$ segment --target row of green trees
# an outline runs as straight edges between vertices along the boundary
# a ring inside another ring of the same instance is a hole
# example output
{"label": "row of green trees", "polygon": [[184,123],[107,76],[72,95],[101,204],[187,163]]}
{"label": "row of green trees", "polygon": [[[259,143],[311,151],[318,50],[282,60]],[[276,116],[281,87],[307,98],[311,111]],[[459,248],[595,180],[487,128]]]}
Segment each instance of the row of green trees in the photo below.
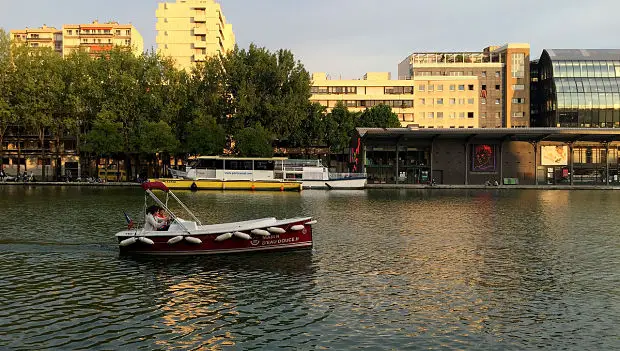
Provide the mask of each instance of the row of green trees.
{"label": "row of green trees", "polygon": [[378,106],[361,113],[351,113],[341,104],[328,113],[323,106],[309,101],[311,83],[309,74],[288,49],[274,52],[251,45],[247,50],[236,48],[224,56],[211,58],[191,71],[177,70],[171,60],[150,52],[137,57],[120,47],[93,59],[86,52],[75,52],[63,58],[48,48],[32,48],[11,43],[7,34],[0,29],[0,162],[2,162],[4,139],[9,136],[18,139],[25,135],[37,135],[42,158],[58,159],[58,155],[46,155],[45,144],[52,140],[56,146],[67,136],[76,138],[78,152],[96,157],[123,159],[130,177],[132,166],[149,162],[159,165],[158,159],[169,160],[171,155],[182,158],[192,155],[219,155],[226,149],[243,156],[271,156],[275,145],[306,148],[320,146],[339,152],[348,145],[355,127],[397,127],[401,124],[388,106]]}

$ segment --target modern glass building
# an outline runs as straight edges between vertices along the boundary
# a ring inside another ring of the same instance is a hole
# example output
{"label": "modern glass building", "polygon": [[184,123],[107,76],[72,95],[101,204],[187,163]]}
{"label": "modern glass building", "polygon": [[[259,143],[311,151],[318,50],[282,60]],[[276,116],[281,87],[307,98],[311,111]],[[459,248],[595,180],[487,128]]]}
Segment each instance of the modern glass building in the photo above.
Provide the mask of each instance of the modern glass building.
{"label": "modern glass building", "polygon": [[620,128],[620,50],[545,49],[542,54],[537,66],[539,78],[536,93],[538,97],[531,99],[538,104],[536,120],[533,125],[543,127],[598,128]]}

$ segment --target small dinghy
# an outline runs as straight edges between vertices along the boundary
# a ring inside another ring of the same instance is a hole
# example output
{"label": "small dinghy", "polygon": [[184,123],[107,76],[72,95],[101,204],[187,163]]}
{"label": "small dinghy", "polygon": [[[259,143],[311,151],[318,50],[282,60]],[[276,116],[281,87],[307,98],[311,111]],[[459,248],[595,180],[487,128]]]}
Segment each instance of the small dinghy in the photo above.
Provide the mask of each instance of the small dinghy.
{"label": "small dinghy", "polygon": [[[170,226],[165,230],[152,231],[130,226],[116,235],[122,253],[153,255],[194,255],[295,250],[312,248],[312,225],[317,222],[310,217],[303,217],[287,219],[278,219],[271,217],[238,222],[203,225],[189,209],[162,182],[144,182],[141,187],[145,190],[145,196],[149,196],[162,208],[166,211],[170,219]],[[167,205],[170,196],[188,213],[192,220],[181,219],[171,212]],[[165,203],[154,194],[152,190],[160,190],[166,193],[166,199]]]}

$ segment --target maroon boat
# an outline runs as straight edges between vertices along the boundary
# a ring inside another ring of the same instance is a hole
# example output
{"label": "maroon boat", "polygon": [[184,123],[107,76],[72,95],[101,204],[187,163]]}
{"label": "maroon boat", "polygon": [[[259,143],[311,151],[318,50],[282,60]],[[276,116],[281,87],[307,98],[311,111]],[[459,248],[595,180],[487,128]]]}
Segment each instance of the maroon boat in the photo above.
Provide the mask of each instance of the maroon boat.
{"label": "maroon boat", "polygon": [[[312,249],[312,225],[316,223],[311,217],[303,217],[279,220],[272,217],[237,222],[203,225],[185,205],[162,182],[148,182],[141,184],[147,195],[151,197],[158,205],[166,211],[170,218],[172,224],[164,231],[152,231],[141,228],[133,228],[130,224],[127,229],[116,234],[121,252],[125,253],[155,255],[196,255],[253,252],[263,252],[308,249]],[[181,219],[171,212],[167,205],[170,196],[191,216],[192,220]],[[167,194],[165,203],[154,194],[152,190],[162,190]]]}

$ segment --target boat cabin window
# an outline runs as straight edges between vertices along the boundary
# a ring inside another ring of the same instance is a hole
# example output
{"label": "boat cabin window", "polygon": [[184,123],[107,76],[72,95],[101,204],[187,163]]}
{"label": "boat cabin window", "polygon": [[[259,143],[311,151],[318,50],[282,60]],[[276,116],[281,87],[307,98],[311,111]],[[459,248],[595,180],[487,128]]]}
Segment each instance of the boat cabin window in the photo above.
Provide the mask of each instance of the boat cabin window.
{"label": "boat cabin window", "polygon": [[225,169],[228,170],[252,170],[253,168],[252,161],[250,160],[226,160],[225,163]]}
{"label": "boat cabin window", "polygon": [[257,170],[274,170],[275,168],[275,162],[273,161],[269,161],[263,160],[261,161],[254,161],[254,169]]}
{"label": "boat cabin window", "polygon": [[223,167],[223,160],[211,159],[198,159],[194,160],[189,163],[189,167],[193,168],[194,169],[222,169]]}

